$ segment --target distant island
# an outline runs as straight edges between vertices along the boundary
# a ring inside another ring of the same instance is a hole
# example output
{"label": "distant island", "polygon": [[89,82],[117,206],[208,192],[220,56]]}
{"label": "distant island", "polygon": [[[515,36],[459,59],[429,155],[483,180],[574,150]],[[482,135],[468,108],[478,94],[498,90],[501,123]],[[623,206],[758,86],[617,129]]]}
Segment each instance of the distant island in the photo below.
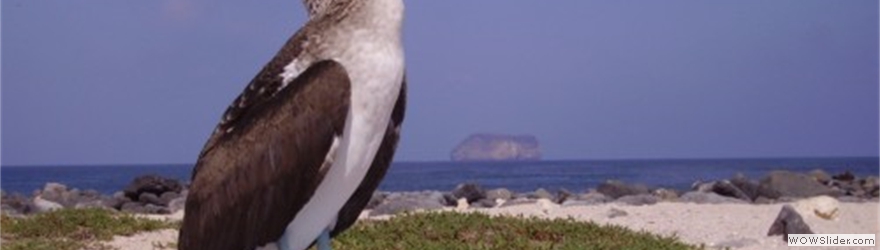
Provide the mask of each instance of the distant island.
{"label": "distant island", "polygon": [[514,135],[492,134],[473,134],[466,139],[453,149],[451,153],[451,160],[456,161],[499,161],[522,160],[541,160],[541,152],[537,138],[532,135]]}

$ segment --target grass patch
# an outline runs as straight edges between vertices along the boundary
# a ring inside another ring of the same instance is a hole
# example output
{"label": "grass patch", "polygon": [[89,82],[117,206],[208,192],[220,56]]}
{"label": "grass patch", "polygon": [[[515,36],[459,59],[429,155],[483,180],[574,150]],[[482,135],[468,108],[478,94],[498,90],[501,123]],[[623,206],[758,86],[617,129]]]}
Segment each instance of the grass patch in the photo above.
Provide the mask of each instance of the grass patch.
{"label": "grass patch", "polygon": [[[618,226],[601,226],[593,223],[579,222],[572,219],[546,219],[511,217],[493,217],[478,213],[431,212],[402,215],[385,221],[362,221],[332,241],[334,249],[350,250],[419,249],[429,250],[436,249],[698,249],[700,248],[682,243],[673,237],[663,237],[644,232],[637,232]],[[107,248],[99,243],[111,239],[116,235],[131,235],[138,232],[180,227],[179,223],[167,222],[135,217],[130,215],[97,209],[66,209],[23,218],[13,218],[4,215],[0,221],[0,235],[3,241],[2,249],[44,249],[75,250],[84,248],[97,249]],[[144,243],[159,248],[176,248],[176,244]]]}
{"label": "grass patch", "polygon": [[485,214],[469,213],[437,212],[439,213],[421,213],[399,216],[386,221],[367,221],[359,223],[335,239],[333,243],[335,249],[494,249],[698,249],[700,248],[682,243],[673,237],[663,237],[644,232],[637,232],[618,226],[601,226],[594,223],[579,222],[572,219],[556,219],[552,220],[532,218],[510,217],[491,217]]}
{"label": "grass patch", "polygon": [[116,235],[132,235],[138,232],[158,230],[168,228],[178,228],[177,223],[173,223],[143,218],[138,218],[128,214],[113,212],[101,209],[64,209],[56,211],[20,218],[15,218],[4,215],[0,219],[0,235],[3,241],[3,249],[15,250],[34,249],[46,249],[71,250],[80,249],[87,246],[101,248],[93,243],[112,239]]}

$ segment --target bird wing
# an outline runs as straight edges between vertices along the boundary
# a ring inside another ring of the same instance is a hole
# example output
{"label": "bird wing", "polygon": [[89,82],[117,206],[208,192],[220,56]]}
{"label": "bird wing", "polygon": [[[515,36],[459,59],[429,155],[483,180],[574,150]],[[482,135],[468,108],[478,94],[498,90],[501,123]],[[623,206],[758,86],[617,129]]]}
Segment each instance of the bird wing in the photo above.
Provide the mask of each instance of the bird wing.
{"label": "bird wing", "polygon": [[[179,237],[179,249],[250,249],[277,240],[283,233],[287,225],[312,196],[315,189],[323,178],[322,166],[335,137],[341,136],[349,106],[351,82],[343,66],[335,61],[321,61],[312,65],[289,84],[267,96],[251,99],[257,101],[241,108],[227,110],[224,119],[206,144],[196,164],[185,210],[185,214]],[[270,89],[275,83],[270,81],[259,84]],[[256,78],[264,76],[271,63]],[[276,80],[278,75],[269,73]]]}

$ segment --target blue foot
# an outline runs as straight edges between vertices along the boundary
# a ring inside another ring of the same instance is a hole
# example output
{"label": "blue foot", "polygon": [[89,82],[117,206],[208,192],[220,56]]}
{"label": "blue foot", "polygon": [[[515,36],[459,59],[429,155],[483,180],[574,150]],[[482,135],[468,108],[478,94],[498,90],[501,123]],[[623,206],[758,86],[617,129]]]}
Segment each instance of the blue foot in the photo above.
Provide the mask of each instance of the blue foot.
{"label": "blue foot", "polygon": [[317,247],[318,250],[333,250],[331,249],[330,240],[330,231],[329,229],[325,229],[319,236],[316,243]]}

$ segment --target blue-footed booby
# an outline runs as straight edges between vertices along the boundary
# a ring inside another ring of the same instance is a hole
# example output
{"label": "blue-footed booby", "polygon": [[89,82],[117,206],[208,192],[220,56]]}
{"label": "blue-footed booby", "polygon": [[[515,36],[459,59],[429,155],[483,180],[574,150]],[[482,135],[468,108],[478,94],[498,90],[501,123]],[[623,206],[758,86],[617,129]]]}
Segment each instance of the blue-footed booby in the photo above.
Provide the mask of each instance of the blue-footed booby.
{"label": "blue-footed booby", "polygon": [[404,53],[401,38],[404,7],[402,0],[303,0],[310,18],[251,81],[227,109],[199,155],[193,172],[178,244],[180,250],[205,249],[268,249],[303,250],[316,243],[320,249],[329,249],[329,239],[351,226],[367,203],[383,177],[394,155],[404,115],[406,85],[404,73]]}

